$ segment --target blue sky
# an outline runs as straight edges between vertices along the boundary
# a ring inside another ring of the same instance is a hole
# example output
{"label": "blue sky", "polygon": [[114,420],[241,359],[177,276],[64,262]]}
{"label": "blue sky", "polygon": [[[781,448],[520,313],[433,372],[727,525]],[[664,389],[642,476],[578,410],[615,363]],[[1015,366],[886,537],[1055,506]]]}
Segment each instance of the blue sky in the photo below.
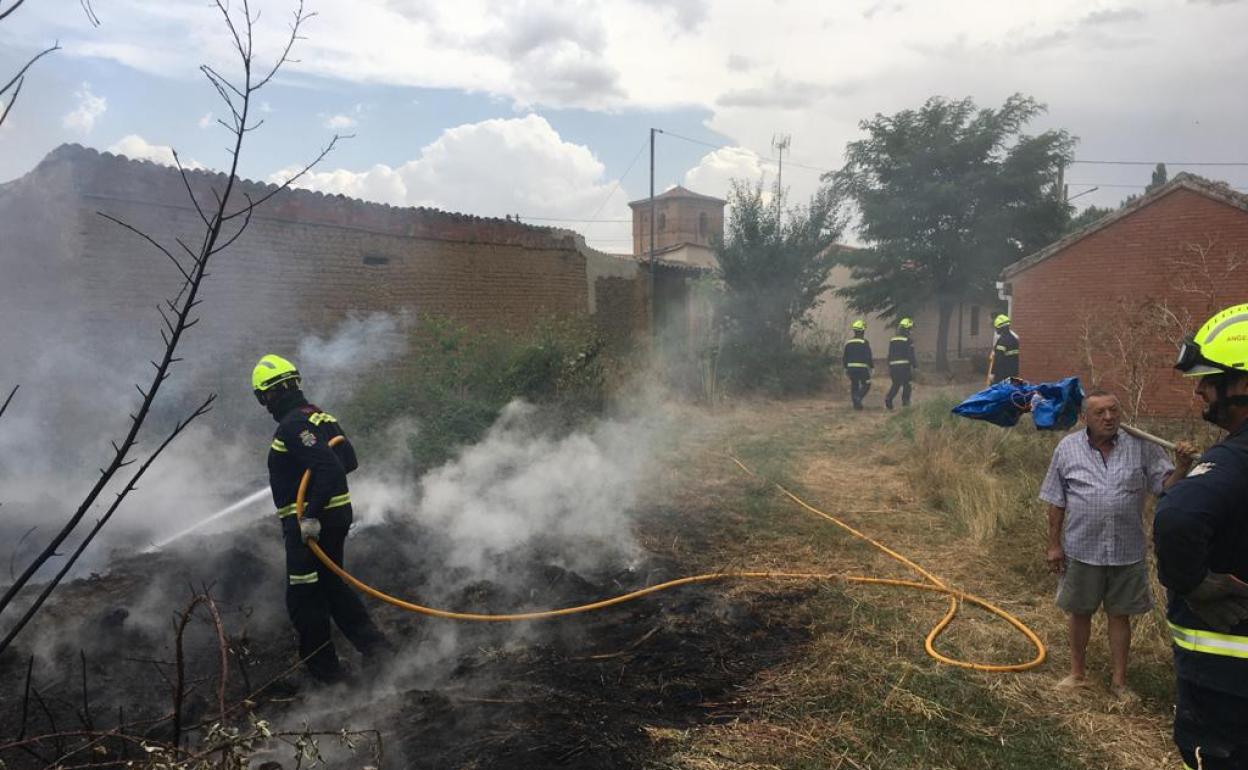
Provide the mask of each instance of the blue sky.
{"label": "blue sky", "polygon": [[[642,149],[651,125],[727,150],[661,136],[657,164],[658,187],[679,183],[723,197],[730,179],[775,175],[770,140],[778,132],[793,136],[785,180],[799,199],[817,188],[818,169],[836,167],[862,118],[920,105],[928,95],[970,96],[991,107],[1016,90],[1036,96],[1051,109],[1033,128],[1065,127],[1080,138],[1080,159],[1248,162],[1248,100],[1242,99],[1242,73],[1248,70],[1248,0],[1186,0],[1010,2],[761,0],[750,4],[689,0],[456,0],[309,0],[315,12],[290,66],[259,98],[266,125],[249,138],[241,170],[247,177],[274,180],[312,156],[335,132],[355,134],[302,183],[314,188],[405,205],[430,205],[484,215],[613,220],[628,218],[627,201],[646,195],[648,157]],[[220,168],[226,133],[212,124],[222,107],[197,68],[202,61],[232,72],[227,33],[213,7],[198,0],[93,0],[98,27],[70,0],[30,0],[0,26],[0,76],[4,79],[38,48],[58,39],[65,48],[35,65],[8,123],[0,128],[0,182],[23,174],[56,145],[71,141],[149,159],[167,159],[173,146],[184,160]],[[1148,182],[1149,167],[1088,165],[1070,169],[1071,195],[1097,187],[1078,202],[1111,205]],[[262,59],[278,46],[294,4],[285,0],[252,0],[262,14],[256,31]],[[627,222],[568,223],[603,249],[628,249]],[[1248,189],[1248,166],[1187,168]]]}

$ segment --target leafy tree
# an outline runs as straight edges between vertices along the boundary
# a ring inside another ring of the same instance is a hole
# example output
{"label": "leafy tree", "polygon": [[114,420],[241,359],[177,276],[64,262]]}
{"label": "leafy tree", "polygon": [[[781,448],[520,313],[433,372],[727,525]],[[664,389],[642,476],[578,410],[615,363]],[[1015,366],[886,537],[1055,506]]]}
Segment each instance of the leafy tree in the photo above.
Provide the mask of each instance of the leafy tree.
{"label": "leafy tree", "polygon": [[1146,186],[1145,194],[1149,193],[1167,183],[1168,179],[1168,173],[1164,163],[1157,163],[1152,173],[1150,184]]}
{"label": "leafy tree", "polygon": [[954,101],[934,96],[917,110],[906,110],[891,116],[878,115],[859,124],[868,136],[848,145],[845,168],[828,176],[857,203],[860,219],[858,231],[868,248],[846,254],[842,261],[851,267],[854,283],[837,291],[858,311],[896,315],[933,301],[938,309],[937,368],[947,369],[948,332],[954,308],[962,300],[981,302],[992,299],[999,269],[1058,238],[1069,217],[1069,207],[1060,199],[1055,181],[1059,167],[1070,161],[1075,140],[1065,131],[1048,131],[1032,137],[1023,133],[1024,126],[1045,110],[1036,100],[1015,94],[999,109],[978,109],[970,98]]}
{"label": "leafy tree", "polygon": [[833,246],[842,236],[846,222],[840,193],[831,187],[822,188],[804,207],[785,210],[779,190],[776,203],[765,202],[762,184],[751,185],[734,180],[729,196],[730,216],[725,240],[714,244],[725,292],[719,316],[724,338],[724,368],[739,387],[790,390],[814,383],[796,370],[822,368],[817,380],[826,375],[826,361],[811,368],[796,348],[794,338],[796,330],[813,325],[810,314],[827,288],[828,275],[836,262]]}
{"label": "leafy tree", "polygon": [[1071,217],[1062,234],[1063,236],[1072,233],[1085,227],[1099,220],[1108,214],[1112,213],[1117,209],[1108,207],[1100,207],[1092,205],[1082,211],[1077,215]]}

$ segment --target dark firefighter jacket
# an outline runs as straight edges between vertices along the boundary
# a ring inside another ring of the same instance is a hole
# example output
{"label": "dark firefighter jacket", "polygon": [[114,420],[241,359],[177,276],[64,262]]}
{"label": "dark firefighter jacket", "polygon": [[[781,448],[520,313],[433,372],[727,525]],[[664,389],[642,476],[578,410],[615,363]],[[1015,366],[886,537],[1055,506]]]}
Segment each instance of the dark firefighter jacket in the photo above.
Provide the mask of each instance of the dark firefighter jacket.
{"label": "dark firefighter jacket", "polygon": [[335,418],[311,404],[304,403],[286,412],[279,421],[268,455],[268,465],[271,489],[278,516],[283,519],[294,515],[298,488],[305,470],[311,469],[311,479],[306,495],[304,516],[323,520],[341,516],[347,524],[350,520],[350,496],[345,475],[359,467],[355,453],[349,441],[343,441],[331,448],[328,441],[343,433]]}
{"label": "dark firefighter jacket", "polygon": [[845,344],[843,354],[843,366],[848,374],[859,376],[864,374],[869,377],[874,365],[873,355],[869,344],[865,338],[857,337],[851,337]]}
{"label": "dark firefighter jacket", "polygon": [[1019,341],[1016,335],[1010,330],[1003,330],[998,332],[994,346],[992,373],[998,380],[1005,377],[1016,377],[1019,373]]}
{"label": "dark firefighter jacket", "polygon": [[891,338],[888,353],[888,363],[891,370],[898,370],[904,368],[908,372],[918,367],[913,342],[910,337],[900,334]]}
{"label": "dark firefighter jacket", "polygon": [[1228,573],[1248,583],[1248,425],[1208,449],[1185,478],[1166,491],[1158,504],[1154,521],[1154,538],[1159,577],[1169,594],[1167,617],[1175,646],[1176,675],[1200,686],[1248,698],[1248,622],[1242,622],[1228,633],[1215,633],[1181,598],[1197,586],[1208,572]]}

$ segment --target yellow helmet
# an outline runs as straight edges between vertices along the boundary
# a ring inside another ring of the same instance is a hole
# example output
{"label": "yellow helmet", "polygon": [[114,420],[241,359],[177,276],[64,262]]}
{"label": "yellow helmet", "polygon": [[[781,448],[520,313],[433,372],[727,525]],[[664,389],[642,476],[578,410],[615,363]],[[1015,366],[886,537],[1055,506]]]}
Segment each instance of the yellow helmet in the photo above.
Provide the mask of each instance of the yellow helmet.
{"label": "yellow helmet", "polygon": [[1223,310],[1206,321],[1197,333],[1182,342],[1175,367],[1187,377],[1198,377],[1227,372],[1248,372],[1248,304],[1241,304]]}
{"label": "yellow helmet", "polygon": [[253,368],[252,379],[253,391],[258,395],[280,384],[291,381],[297,386],[300,382],[300,374],[294,365],[289,361],[272,353],[262,357]]}
{"label": "yellow helmet", "polygon": [[899,320],[898,327],[903,330],[910,329],[914,326],[913,321],[908,317],[904,317]]}
{"label": "yellow helmet", "polygon": [[866,327],[865,321],[861,319],[855,319],[851,325],[851,329],[857,331],[865,331]]}
{"label": "yellow helmet", "polygon": [[1010,318],[1004,314],[1000,314],[995,317],[993,324],[994,328],[1000,328],[1010,324]]}

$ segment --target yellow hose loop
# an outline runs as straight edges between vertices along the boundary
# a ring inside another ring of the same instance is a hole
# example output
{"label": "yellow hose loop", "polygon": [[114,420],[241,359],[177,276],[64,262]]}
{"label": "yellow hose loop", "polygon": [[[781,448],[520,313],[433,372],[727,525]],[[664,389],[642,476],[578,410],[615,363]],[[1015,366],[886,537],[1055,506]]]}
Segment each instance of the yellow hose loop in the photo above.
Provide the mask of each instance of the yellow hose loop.
{"label": "yellow hose loop", "polygon": [[[1045,646],[1034,632],[1013,615],[979,597],[952,589],[921,566],[838,519],[809,505],[780,485],[772,482],[780,491],[804,509],[826,519],[916,571],[929,582],[924,583],[894,579],[824,573],[757,571],[741,571],[706,573],[674,579],[592,603],[563,608],[522,613],[500,614],[465,613],[423,606],[391,596],[359,580],[329,558],[314,539],[305,544],[325,566],[346,582],[362,592],[395,607],[432,617],[473,622],[511,622],[547,619],[592,611],[624,603],[650,594],[684,585],[734,579],[829,581],[894,586],[949,595],[950,608],[926,637],[925,649],[929,656],[951,666],[991,672],[1014,672],[1028,670],[1041,664],[1046,658]],[[1036,650],[1036,656],[1028,662],[1019,664],[985,664],[951,658],[936,651],[933,644],[956,616],[959,601],[969,602],[1005,620],[1026,637]],[[295,512],[298,521],[302,518],[311,473],[308,469],[302,476],[297,495]],[[734,457],[728,456],[745,472],[756,477],[755,473]],[[329,442],[331,447],[345,439],[339,435]]]}

